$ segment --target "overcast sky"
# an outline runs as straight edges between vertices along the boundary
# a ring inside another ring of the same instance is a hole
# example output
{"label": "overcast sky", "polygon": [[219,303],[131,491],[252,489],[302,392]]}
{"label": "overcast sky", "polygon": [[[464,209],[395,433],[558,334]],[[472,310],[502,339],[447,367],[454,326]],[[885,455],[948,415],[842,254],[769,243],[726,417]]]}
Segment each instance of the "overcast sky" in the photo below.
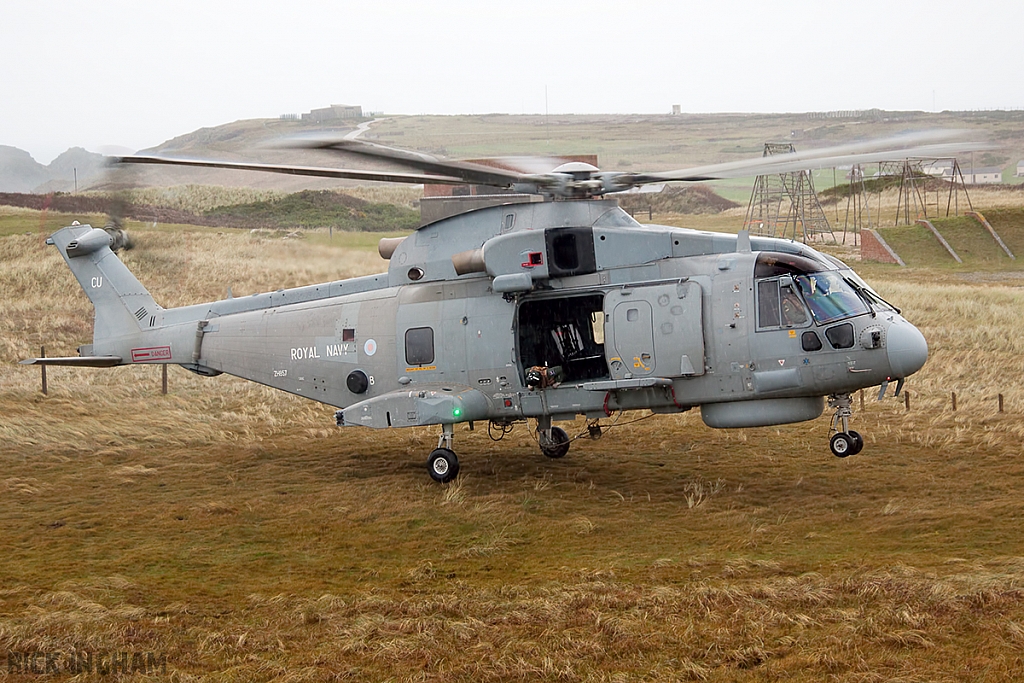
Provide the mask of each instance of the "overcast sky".
{"label": "overcast sky", "polygon": [[1024,0],[819,0],[583,1],[574,2],[515,0],[507,2],[426,0],[301,1],[106,1],[6,0],[0,18],[0,143],[23,148],[44,164],[72,145],[102,152],[113,146],[141,149],[198,128],[246,118],[271,117],[338,103],[394,114],[539,113],[667,113],[675,103],[686,112],[780,112],[878,108],[919,110],[1024,108]]}

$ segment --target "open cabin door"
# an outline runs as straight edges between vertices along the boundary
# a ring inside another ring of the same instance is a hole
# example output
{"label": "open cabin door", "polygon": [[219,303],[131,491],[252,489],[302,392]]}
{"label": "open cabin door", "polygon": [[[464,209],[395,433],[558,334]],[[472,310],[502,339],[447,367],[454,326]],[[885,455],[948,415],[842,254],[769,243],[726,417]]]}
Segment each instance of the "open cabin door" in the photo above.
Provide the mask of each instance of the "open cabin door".
{"label": "open cabin door", "polygon": [[603,297],[600,293],[588,293],[559,297],[548,296],[527,299],[520,304],[517,314],[517,348],[523,376],[533,368],[551,368],[556,382],[561,383],[605,379],[608,375],[602,325]]}
{"label": "open cabin door", "polygon": [[608,292],[605,298],[605,351],[612,379],[627,379],[646,376],[671,377],[698,376],[704,374],[704,349],[701,287],[697,282],[681,281],[676,283],[624,288]]}

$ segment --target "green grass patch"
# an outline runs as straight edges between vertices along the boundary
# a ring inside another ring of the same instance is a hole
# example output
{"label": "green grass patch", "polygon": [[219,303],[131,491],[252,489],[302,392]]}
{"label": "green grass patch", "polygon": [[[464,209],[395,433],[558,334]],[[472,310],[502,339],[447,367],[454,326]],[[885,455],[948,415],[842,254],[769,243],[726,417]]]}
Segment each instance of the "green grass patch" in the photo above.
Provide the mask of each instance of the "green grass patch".
{"label": "green grass patch", "polygon": [[206,211],[203,215],[233,226],[243,221],[255,227],[304,228],[331,227],[342,230],[363,231],[390,231],[411,230],[419,224],[419,213],[411,209],[390,204],[372,203],[343,194],[329,191],[303,191],[280,198],[244,204],[220,207]]}
{"label": "green grass patch", "polygon": [[883,228],[878,231],[886,241],[909,266],[922,266],[951,267],[956,265],[954,260],[926,227],[919,225]]}
{"label": "green grass patch", "polygon": [[9,213],[0,213],[0,236],[35,233],[48,235],[76,220],[83,224],[87,223],[102,227],[106,221],[106,217],[101,215],[75,215],[60,213],[35,211],[27,209]]}
{"label": "green grass patch", "polygon": [[[984,227],[976,219],[963,216],[944,219],[936,219],[931,222],[964,262],[959,265],[942,246],[932,232],[922,225],[905,226],[879,229],[879,233],[909,266],[926,267],[967,271],[978,270],[1020,270],[1024,265],[1021,261],[1009,259]],[[984,212],[987,219],[1014,254],[1024,253],[1024,209],[1004,209]]]}
{"label": "green grass patch", "polygon": [[[996,232],[1018,259],[1024,258],[1024,208],[1011,208],[1007,209],[996,209],[982,211],[985,217]],[[1021,200],[1024,202],[1024,195]]]}
{"label": "green grass patch", "polygon": [[970,262],[974,267],[983,266],[1010,266],[1010,260],[982,224],[973,218],[967,217],[956,217],[947,219],[935,220],[933,224],[965,263]]}

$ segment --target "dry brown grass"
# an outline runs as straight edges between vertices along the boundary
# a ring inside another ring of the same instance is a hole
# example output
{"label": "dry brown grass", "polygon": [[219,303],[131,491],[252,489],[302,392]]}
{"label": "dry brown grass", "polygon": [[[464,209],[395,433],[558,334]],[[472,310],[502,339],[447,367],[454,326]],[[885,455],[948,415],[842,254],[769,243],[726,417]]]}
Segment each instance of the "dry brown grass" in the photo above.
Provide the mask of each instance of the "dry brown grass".
{"label": "dry brown grass", "polygon": [[[218,207],[266,201],[284,196],[286,192],[278,190],[200,185],[178,185],[167,187],[136,188],[117,192],[116,196],[134,204],[159,206],[187,212],[200,213]],[[97,194],[104,196],[110,193],[87,192],[86,194]]]}
{"label": "dry brown grass", "polygon": [[[97,370],[50,369],[50,396],[38,394],[38,371],[13,364],[45,342],[49,353],[70,353],[89,338],[90,307],[58,256],[35,233],[0,238],[0,444],[0,651],[166,652],[169,676],[179,680],[494,680],[622,681],[647,680],[945,681],[1016,680],[1024,653],[1024,539],[1021,535],[1024,419],[1021,288],[982,282],[933,282],[934,273],[867,267],[869,280],[922,328],[931,343],[932,361],[909,382],[914,409],[892,400],[855,411],[854,425],[868,440],[863,455],[840,461],[827,454],[825,418],[808,424],[751,430],[709,431],[694,413],[614,427],[599,441],[578,440],[566,459],[548,461],[522,426],[497,445],[481,429],[456,431],[463,475],[445,487],[430,483],[422,464],[437,434],[431,428],[386,432],[332,427],[332,409],[230,378],[203,379],[171,367],[169,396],[161,396],[156,368]],[[179,305],[223,296],[229,285],[237,295],[382,270],[372,250],[346,251],[316,240],[288,240],[233,231],[136,231],[140,247],[125,258],[162,305]],[[995,414],[994,393],[1006,394],[1008,414]],[[957,413],[947,407],[950,389],[961,395]]]}

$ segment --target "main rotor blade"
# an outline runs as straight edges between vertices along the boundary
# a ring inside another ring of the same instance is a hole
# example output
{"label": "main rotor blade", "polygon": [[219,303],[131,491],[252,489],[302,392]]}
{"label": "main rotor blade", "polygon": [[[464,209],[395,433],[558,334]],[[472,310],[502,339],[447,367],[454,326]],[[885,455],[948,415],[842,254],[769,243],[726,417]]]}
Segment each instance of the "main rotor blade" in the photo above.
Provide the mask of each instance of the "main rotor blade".
{"label": "main rotor blade", "polygon": [[828,168],[848,164],[896,161],[908,158],[932,158],[952,156],[967,151],[977,151],[991,148],[987,142],[949,141],[964,134],[959,131],[950,132],[940,131],[805,151],[783,154],[667,172],[630,175],[629,180],[636,184],[676,181],[693,181],[723,179],[792,172],[817,168]]}
{"label": "main rotor blade", "polygon": [[428,173],[434,173],[462,178],[464,183],[476,184],[500,187],[507,187],[521,180],[523,174],[496,167],[470,162],[444,160],[425,154],[357,140],[318,137],[291,139],[283,143],[286,146],[310,149],[322,149],[354,154],[397,162]]}
{"label": "main rotor blade", "polygon": [[139,155],[118,157],[110,157],[111,162],[115,164],[145,164],[229,169],[236,170],[258,171],[303,176],[418,184],[427,183],[450,185],[458,185],[465,184],[465,179],[457,177],[395,172],[384,172],[270,164],[219,161]]}

